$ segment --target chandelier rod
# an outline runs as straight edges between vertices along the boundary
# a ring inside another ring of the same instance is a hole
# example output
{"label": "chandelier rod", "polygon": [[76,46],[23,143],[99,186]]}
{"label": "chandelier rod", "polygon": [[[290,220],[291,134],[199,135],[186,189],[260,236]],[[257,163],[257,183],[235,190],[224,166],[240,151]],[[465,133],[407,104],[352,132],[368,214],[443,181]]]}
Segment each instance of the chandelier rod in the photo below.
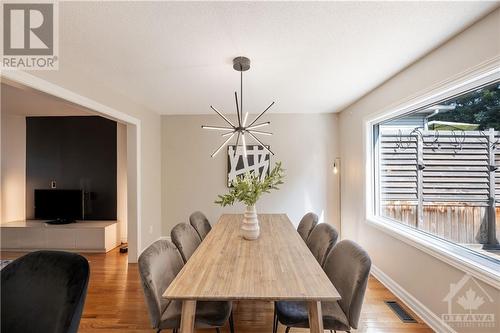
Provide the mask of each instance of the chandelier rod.
{"label": "chandelier rod", "polygon": [[[241,118],[243,122],[243,68],[241,62],[240,65],[240,102]],[[246,125],[244,124],[241,126],[243,127]]]}
{"label": "chandelier rod", "polygon": [[237,114],[238,120],[238,124],[239,126],[237,127],[241,128],[242,126],[240,115],[240,113],[238,101],[237,93],[235,90],[235,99]]}

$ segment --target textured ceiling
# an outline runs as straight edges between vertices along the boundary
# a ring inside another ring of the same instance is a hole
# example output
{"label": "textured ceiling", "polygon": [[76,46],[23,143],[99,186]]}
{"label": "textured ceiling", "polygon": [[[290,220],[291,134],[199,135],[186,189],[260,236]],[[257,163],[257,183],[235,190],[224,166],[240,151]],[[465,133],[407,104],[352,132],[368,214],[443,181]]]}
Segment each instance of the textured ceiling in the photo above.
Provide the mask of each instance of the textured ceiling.
{"label": "textured ceiling", "polygon": [[164,114],[194,114],[211,113],[210,103],[227,113],[234,113],[234,90],[239,87],[239,74],[232,69],[232,58],[241,54],[252,59],[252,67],[244,76],[244,100],[246,111],[258,113],[275,99],[277,103],[272,112],[291,113],[337,112],[354,101],[494,8],[497,2],[253,2],[203,2],[60,2],[60,71],[52,74],[61,82],[68,78],[82,80],[87,84],[97,82],[156,112]]}

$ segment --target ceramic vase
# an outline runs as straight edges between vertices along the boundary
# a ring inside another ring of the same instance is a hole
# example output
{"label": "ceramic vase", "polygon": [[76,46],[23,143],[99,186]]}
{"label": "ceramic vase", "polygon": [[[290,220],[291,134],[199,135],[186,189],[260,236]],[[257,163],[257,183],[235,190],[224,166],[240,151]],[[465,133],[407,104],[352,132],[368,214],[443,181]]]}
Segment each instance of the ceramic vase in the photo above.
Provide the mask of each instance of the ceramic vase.
{"label": "ceramic vase", "polygon": [[254,240],[258,238],[260,233],[260,228],[255,205],[247,206],[244,215],[243,221],[241,225],[241,232],[244,239],[250,240]]}

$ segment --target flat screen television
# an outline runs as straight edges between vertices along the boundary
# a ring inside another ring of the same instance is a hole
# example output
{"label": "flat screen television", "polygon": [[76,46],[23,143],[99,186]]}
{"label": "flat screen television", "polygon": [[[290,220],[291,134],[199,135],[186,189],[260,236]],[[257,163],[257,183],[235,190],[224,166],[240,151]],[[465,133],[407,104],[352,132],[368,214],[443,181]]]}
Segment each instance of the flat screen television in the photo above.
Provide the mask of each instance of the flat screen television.
{"label": "flat screen television", "polygon": [[83,192],[82,190],[60,189],[34,189],[35,219],[55,219],[82,220],[84,217],[84,209]]}

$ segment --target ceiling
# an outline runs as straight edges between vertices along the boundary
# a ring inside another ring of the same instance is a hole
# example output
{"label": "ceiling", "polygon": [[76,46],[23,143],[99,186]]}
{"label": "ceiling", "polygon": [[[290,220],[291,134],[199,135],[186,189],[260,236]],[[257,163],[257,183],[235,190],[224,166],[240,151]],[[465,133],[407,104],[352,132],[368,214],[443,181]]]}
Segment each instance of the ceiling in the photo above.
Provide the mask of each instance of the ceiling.
{"label": "ceiling", "polygon": [[28,116],[83,116],[96,115],[89,110],[66,101],[44,93],[42,92],[14,84],[7,84],[3,82],[1,84],[1,105],[2,113],[4,112],[9,115]]}
{"label": "ceiling", "polygon": [[416,2],[125,2],[60,2],[60,71],[53,74],[85,80],[89,84],[97,82],[156,112],[163,114],[197,114],[212,113],[208,105],[213,105],[226,113],[234,113],[234,92],[239,86],[239,74],[232,69],[232,58],[243,54],[252,60],[252,68],[244,74],[244,110],[257,114],[272,101],[277,101],[271,112],[290,113],[318,113],[339,111],[497,6],[496,2]]}

